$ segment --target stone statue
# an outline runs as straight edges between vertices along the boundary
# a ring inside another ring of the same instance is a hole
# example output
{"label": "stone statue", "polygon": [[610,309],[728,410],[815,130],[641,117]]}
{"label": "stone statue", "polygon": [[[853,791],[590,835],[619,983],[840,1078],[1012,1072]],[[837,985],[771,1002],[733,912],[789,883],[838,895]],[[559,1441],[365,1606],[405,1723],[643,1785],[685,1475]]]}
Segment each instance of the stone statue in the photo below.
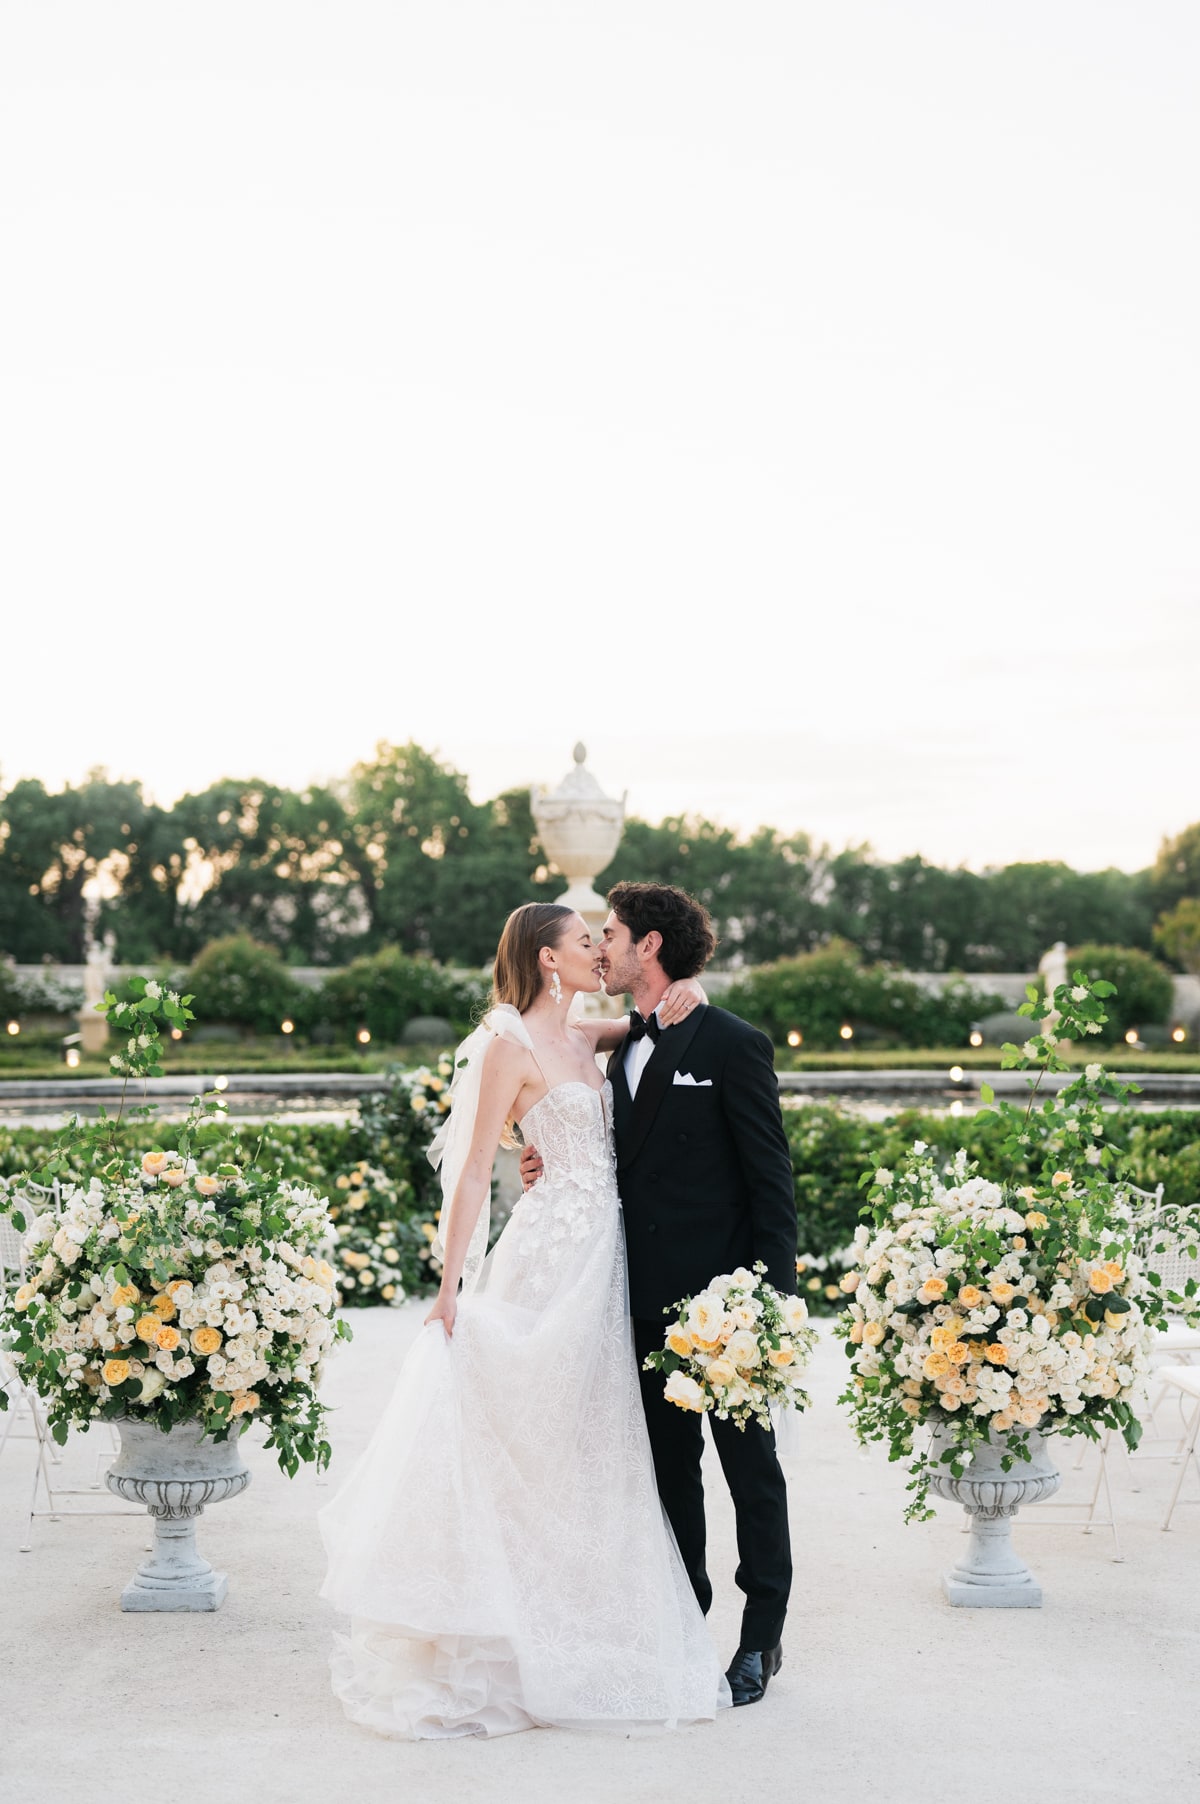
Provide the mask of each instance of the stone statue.
{"label": "stone statue", "polygon": [[115,940],[110,932],[102,941],[89,937],[83,975],[84,1003],[78,1015],[82,1051],[93,1054],[103,1050],[109,1038],[108,1020],[96,1013],[96,1006],[103,1002],[111,971],[111,956],[115,948]]}
{"label": "stone statue", "polygon": [[1069,982],[1067,950],[1066,941],[1059,940],[1045,952],[1039,963],[1038,972],[1044,981],[1046,1002],[1051,1005],[1052,1013],[1041,1025],[1044,1030],[1053,1026],[1059,1017],[1052,1007],[1056,989]]}

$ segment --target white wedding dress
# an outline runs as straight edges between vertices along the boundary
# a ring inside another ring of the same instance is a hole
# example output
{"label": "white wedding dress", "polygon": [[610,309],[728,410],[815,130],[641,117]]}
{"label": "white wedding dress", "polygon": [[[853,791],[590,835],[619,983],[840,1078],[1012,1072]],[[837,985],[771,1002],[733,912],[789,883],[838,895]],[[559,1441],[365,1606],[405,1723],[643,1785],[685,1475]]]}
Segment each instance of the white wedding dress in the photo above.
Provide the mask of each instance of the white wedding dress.
{"label": "white wedding dress", "polygon": [[321,1519],[330,1564],[322,1595],[352,1618],[350,1635],[335,1638],[333,1688],[351,1719],[394,1737],[493,1736],[538,1725],[632,1730],[709,1719],[729,1700],[728,1688],[658,1499],[640,1398],[627,1310],[625,1255],[613,1149],[610,1087],[571,1082],[555,1086],[526,1113],[522,1129],[541,1151],[545,1175],[516,1205],[471,1294],[461,1299],[452,1340],[436,1322],[421,1330],[367,1451]]}

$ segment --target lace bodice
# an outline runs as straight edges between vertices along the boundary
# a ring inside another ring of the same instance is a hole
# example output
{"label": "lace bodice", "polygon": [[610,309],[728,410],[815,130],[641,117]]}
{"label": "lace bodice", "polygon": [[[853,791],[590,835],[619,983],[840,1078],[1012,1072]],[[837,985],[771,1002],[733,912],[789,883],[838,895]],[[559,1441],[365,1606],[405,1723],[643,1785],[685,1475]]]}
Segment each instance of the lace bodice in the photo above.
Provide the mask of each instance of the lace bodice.
{"label": "lace bodice", "polygon": [[521,1125],[525,1141],[536,1146],[543,1160],[543,1177],[517,1201],[503,1236],[516,1243],[532,1287],[543,1299],[561,1272],[561,1255],[587,1239],[615,1215],[618,1201],[612,1119],[612,1089],[607,1080],[599,1090],[581,1080],[557,1084],[527,1110]]}

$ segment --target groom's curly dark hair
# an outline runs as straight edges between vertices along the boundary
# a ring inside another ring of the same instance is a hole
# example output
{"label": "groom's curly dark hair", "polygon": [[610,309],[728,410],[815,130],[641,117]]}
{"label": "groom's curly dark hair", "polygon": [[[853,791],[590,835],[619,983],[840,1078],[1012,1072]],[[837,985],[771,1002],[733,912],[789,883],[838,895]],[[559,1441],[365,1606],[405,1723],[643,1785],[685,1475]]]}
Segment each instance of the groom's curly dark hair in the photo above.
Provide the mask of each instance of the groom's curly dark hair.
{"label": "groom's curly dark hair", "polygon": [[710,916],[702,904],[677,887],[651,883],[619,882],[608,892],[607,902],[620,921],[629,928],[633,941],[640,942],[650,931],[657,931],[663,939],[658,961],[671,981],[697,976],[712,956],[718,942]]}

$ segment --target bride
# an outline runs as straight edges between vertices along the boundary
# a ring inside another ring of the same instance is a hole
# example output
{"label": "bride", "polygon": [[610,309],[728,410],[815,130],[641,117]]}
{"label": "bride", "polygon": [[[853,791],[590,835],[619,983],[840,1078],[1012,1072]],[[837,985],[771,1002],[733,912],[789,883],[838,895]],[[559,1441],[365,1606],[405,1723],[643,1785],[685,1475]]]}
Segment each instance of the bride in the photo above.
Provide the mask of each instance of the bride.
{"label": "bride", "polygon": [[[334,1638],[333,1688],[351,1719],[395,1737],[493,1736],[538,1725],[631,1729],[711,1719],[730,1694],[659,1502],[628,1322],[624,1242],[615,1173],[610,1085],[599,1081],[596,1054],[621,1044],[628,1021],[571,1021],[574,996],[600,988],[598,951],[581,916],[559,905],[528,903],[509,915],[496,956],[492,1010],[458,1052],[451,1113],[429,1156],[442,1159],[441,1288],[368,1449],[320,1520],[330,1564],[321,1594],[351,1618],[350,1634]],[[487,1255],[488,1203],[494,1153],[514,1121],[538,1142],[545,1174],[517,1203],[493,1250]],[[691,980],[669,989],[661,1013],[668,1024],[704,992]]]}

